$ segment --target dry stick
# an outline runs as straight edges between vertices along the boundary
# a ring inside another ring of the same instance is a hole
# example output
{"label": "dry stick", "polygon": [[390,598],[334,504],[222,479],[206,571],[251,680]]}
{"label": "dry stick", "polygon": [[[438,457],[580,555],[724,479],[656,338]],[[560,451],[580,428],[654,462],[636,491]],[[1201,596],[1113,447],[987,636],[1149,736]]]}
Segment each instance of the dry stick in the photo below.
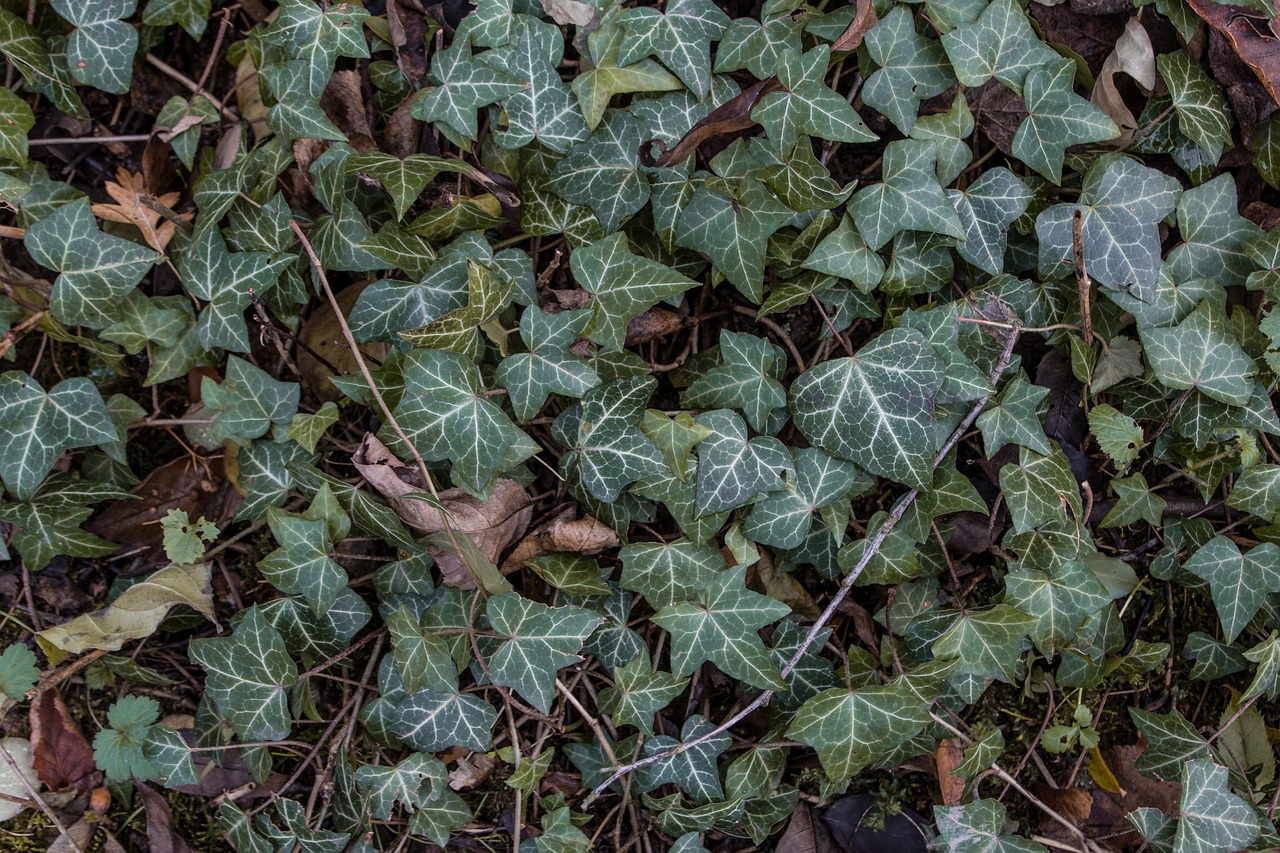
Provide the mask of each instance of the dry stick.
{"label": "dry stick", "polygon": [[[180,83],[195,94],[201,93],[199,84],[182,72],[167,63],[148,53],[145,58],[146,62],[176,81]],[[229,121],[236,122],[240,121],[240,117],[230,110],[222,101],[208,92],[202,94],[219,113]]]}
{"label": "dry stick", "polygon": [[31,799],[50,820],[59,831],[61,835],[77,853],[86,853],[81,846],[39,794],[18,766],[10,751],[0,742],[0,753],[8,765],[14,777],[16,777]]}
{"label": "dry stick", "polygon": [[[919,489],[913,489],[904,495],[894,507],[886,521],[868,541],[868,545],[858,562],[844,579],[838,591],[812,626],[792,657],[780,671],[783,678],[794,669],[852,589],[859,576],[879,551],[888,537],[919,494]],[[603,782],[594,788],[581,804],[585,810],[619,778],[637,769],[672,757],[708,741],[730,729],[758,709],[768,705],[774,692],[766,689],[750,703],[711,731],[671,749],[619,767]],[[932,467],[936,469],[974,423],[994,394],[987,394],[982,397],[953,431],[935,457]],[[1021,329],[1015,324],[1009,332],[1005,347],[989,377],[990,384],[994,387],[1007,368]]]}
{"label": "dry stick", "polygon": [[[433,498],[439,505],[443,505],[433,479],[422,456],[393,415],[372,375],[360,346],[357,342],[328,281],[323,265],[309,240],[297,222],[291,218],[289,224],[299,240],[310,261],[342,331],[343,336],[358,365],[361,374],[387,422],[392,426],[397,436],[410,451]],[[445,531],[455,552],[471,573],[482,595],[486,594],[478,574],[472,566],[460,544],[447,513],[440,514]]]}
{"label": "dry stick", "polygon": [[1081,316],[1081,332],[1086,345],[1093,345],[1093,335],[1091,319],[1091,281],[1086,273],[1083,240],[1083,214],[1078,208],[1073,214],[1072,237],[1074,267],[1079,296]]}
{"label": "dry stick", "polygon": [[82,137],[50,138],[32,139],[28,141],[28,146],[46,147],[68,145],[119,143],[127,143],[146,142],[151,138],[150,134],[131,134],[127,135],[89,136]]}

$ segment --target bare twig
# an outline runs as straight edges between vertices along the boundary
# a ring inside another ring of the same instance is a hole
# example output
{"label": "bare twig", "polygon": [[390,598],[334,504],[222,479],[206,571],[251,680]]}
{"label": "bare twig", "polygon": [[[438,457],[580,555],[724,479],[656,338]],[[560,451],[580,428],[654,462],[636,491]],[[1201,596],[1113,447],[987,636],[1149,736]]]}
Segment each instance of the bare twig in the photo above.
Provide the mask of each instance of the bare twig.
{"label": "bare twig", "polygon": [[0,754],[9,766],[13,776],[18,780],[30,798],[42,811],[59,831],[61,835],[77,853],[84,853],[83,848],[39,794],[18,766],[10,751],[0,741]]}
{"label": "bare twig", "polygon": [[[784,677],[794,669],[852,589],[858,578],[878,552],[919,494],[919,489],[912,489],[901,498],[891,511],[888,518],[869,540],[858,562],[843,580],[839,589],[810,629],[792,657],[780,670]],[[635,770],[672,757],[706,742],[730,729],[755,711],[769,704],[774,691],[765,690],[739,711],[707,733],[667,750],[619,767],[584,799],[582,807],[587,808],[618,779]],[[953,431],[935,457],[933,464],[934,469],[946,458],[981,413],[993,395],[988,394],[977,401],[965,418]],[[993,389],[1007,368],[1021,328],[1014,324],[1008,333],[1005,347],[988,378]]]}
{"label": "bare twig", "polygon": [[1073,215],[1072,241],[1075,276],[1078,288],[1081,316],[1081,331],[1085,344],[1091,346],[1094,340],[1091,319],[1091,281],[1086,271],[1083,241],[1083,214],[1078,208]]}

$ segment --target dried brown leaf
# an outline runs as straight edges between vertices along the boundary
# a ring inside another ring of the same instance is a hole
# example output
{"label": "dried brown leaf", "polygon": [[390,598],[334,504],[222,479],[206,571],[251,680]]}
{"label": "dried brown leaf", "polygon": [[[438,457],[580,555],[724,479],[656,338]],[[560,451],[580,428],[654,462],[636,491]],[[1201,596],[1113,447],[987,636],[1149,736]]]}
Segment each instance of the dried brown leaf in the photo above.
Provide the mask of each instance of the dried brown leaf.
{"label": "dried brown leaf", "polygon": [[150,853],[192,853],[192,848],[177,832],[174,826],[172,811],[168,803],[160,793],[145,783],[138,783],[135,788],[142,802],[147,822],[147,837]]}
{"label": "dried brown leaf", "polygon": [[1190,6],[1200,18],[1226,38],[1234,51],[1251,69],[1276,103],[1280,105],[1280,38],[1274,28],[1275,23],[1253,10],[1237,6],[1220,4],[1211,0],[1187,0]]}
{"label": "dried brown leaf", "polygon": [[832,53],[849,52],[857,49],[861,44],[865,35],[878,21],[871,0],[857,0],[857,5],[855,16],[842,34],[832,45],[831,49]]}
{"label": "dried brown leaf", "polygon": [[[780,90],[782,86],[776,77],[771,77],[756,83],[722,105],[694,125],[674,147],[668,149],[665,140],[653,140],[643,145],[640,150],[640,160],[645,166],[664,168],[676,165],[694,154],[700,145],[715,137],[748,129],[757,124],[750,114],[763,95]],[[651,148],[656,145],[662,154],[654,159]]]}
{"label": "dried brown leaf", "polygon": [[[104,188],[114,202],[93,204],[91,209],[95,215],[105,220],[136,226],[148,244],[158,252],[164,253],[177,228],[175,223],[166,219],[142,201],[143,197],[149,195],[142,176],[122,168],[117,171],[116,181],[105,181]],[[169,208],[178,203],[180,193],[167,193],[155,198],[162,205]],[[191,214],[182,214],[181,218],[188,221]]]}
{"label": "dried brown leaf", "polygon": [[592,517],[576,518],[576,509],[569,507],[531,532],[517,544],[503,564],[504,574],[516,570],[527,561],[546,554],[557,553],[578,553],[592,556],[610,548],[618,547],[620,543],[617,533],[606,525]]}
{"label": "dried brown leaf", "polygon": [[32,747],[33,765],[41,782],[52,792],[72,788],[82,791],[93,789],[100,783],[102,775],[96,766],[92,748],[71,716],[65,703],[56,689],[46,689],[37,694],[32,701],[29,713]]}
{"label": "dried brown leaf", "polygon": [[947,806],[960,805],[968,783],[964,778],[954,775],[954,770],[963,762],[964,748],[955,738],[945,738],[940,741],[934,756],[935,769],[940,788],[943,804]]}

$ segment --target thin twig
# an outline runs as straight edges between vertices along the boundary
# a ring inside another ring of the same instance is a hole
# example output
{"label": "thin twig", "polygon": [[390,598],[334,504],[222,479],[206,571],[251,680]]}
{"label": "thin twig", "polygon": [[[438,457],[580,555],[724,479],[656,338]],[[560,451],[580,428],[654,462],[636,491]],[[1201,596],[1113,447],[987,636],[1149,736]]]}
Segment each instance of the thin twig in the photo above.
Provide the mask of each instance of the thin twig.
{"label": "thin twig", "polygon": [[1091,318],[1091,281],[1086,271],[1083,238],[1083,213],[1077,208],[1073,214],[1073,224],[1072,239],[1075,276],[1078,288],[1081,316],[1081,332],[1086,345],[1092,346],[1094,339]]}
{"label": "thin twig", "polygon": [[[812,626],[792,657],[780,670],[783,678],[795,668],[852,589],[858,578],[878,552],[919,494],[919,489],[912,489],[899,500],[884,523],[867,542],[867,546],[858,562],[844,579],[838,591]],[[672,757],[708,741],[730,729],[750,714],[769,704],[774,690],[765,690],[743,708],[709,732],[670,749],[627,764],[617,769],[583,800],[582,808],[587,808],[618,779],[635,770]],[[935,457],[932,468],[939,466],[977,419],[993,395],[987,394],[977,401],[965,418],[953,431]],[[1009,333],[1005,347],[988,378],[993,389],[1007,368],[1020,332],[1016,323]]]}
{"label": "thin twig", "polygon": [[13,776],[17,779],[32,800],[50,820],[77,853],[84,853],[84,849],[42,798],[17,764],[9,750],[0,741],[0,753],[9,766]]}
{"label": "thin twig", "polygon": [[202,94],[217,111],[229,121],[236,122],[240,121],[240,117],[226,106],[221,100],[209,93],[201,93],[199,84],[182,72],[149,53],[144,57],[147,63],[184,86],[194,94]]}

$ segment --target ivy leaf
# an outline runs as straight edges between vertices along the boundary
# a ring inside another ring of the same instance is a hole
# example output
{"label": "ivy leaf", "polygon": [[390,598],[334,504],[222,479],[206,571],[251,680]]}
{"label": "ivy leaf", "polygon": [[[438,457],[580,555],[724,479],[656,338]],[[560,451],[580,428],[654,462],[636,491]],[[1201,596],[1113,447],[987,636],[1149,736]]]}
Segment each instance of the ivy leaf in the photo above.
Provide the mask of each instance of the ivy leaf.
{"label": "ivy leaf", "polygon": [[1252,467],[1240,474],[1226,500],[1229,506],[1245,511],[1265,520],[1271,520],[1280,508],[1280,465],[1263,464]]}
{"label": "ivy leaf", "polygon": [[[570,202],[590,207],[607,233],[615,232],[620,225],[644,207],[650,197],[649,181],[639,172],[637,140],[642,134],[641,121],[625,111],[610,111],[595,129],[589,139],[574,146],[566,157],[557,164],[547,185],[548,189]],[[656,11],[648,7],[640,7],[629,11]]]}
{"label": "ivy leaf", "polygon": [[1173,849],[1177,853],[1206,853],[1219,850],[1233,850],[1247,848],[1259,834],[1258,818],[1250,805],[1229,790],[1227,769],[1207,759],[1198,759],[1184,764],[1182,770],[1182,792]]}
{"label": "ivy leaf", "polygon": [[17,702],[23,700],[27,691],[34,687],[40,675],[40,671],[35,654],[25,645],[18,643],[8,645],[0,656],[0,693]]}
{"label": "ivy leaf", "polygon": [[1104,111],[1075,93],[1073,86],[1076,70],[1075,62],[1065,59],[1059,59],[1027,72],[1023,94],[1028,115],[1018,128],[1012,143],[1012,154],[1054,183],[1060,184],[1065,149],[1075,145],[1111,140],[1120,135],[1119,129]]}
{"label": "ivy leaf", "polygon": [[411,106],[411,116],[421,121],[440,125],[447,136],[456,141],[472,141],[478,134],[477,110],[520,92],[526,84],[507,71],[476,59],[465,41],[459,39],[447,49],[435,53],[432,60],[432,75],[439,85],[422,89]]}
{"label": "ivy leaf", "polygon": [[494,133],[495,142],[506,148],[519,148],[536,140],[555,152],[564,153],[574,144],[589,137],[589,128],[568,85],[561,80],[557,69],[563,56],[564,39],[554,25],[520,14],[513,23],[511,43],[506,47],[488,51],[479,57],[481,61],[520,80],[523,88],[504,98],[505,126]]}
{"label": "ivy leaf", "polygon": [[348,173],[354,172],[366,175],[377,180],[391,197],[398,219],[402,219],[427,185],[438,175],[444,172],[466,174],[470,172],[469,167],[461,161],[421,154],[412,154],[402,159],[381,152],[373,151],[350,155],[346,160],[345,167]]}
{"label": "ivy leaf", "polygon": [[785,687],[777,668],[768,655],[755,631],[782,618],[792,611],[786,604],[748,590],[744,584],[746,568],[741,566],[719,573],[697,594],[697,603],[687,602],[666,606],[653,616],[652,621],[671,633],[671,657],[673,674],[679,677],[688,675],[709,659],[725,673],[755,687],[766,689],[781,689]]}
{"label": "ivy leaf", "polygon": [[488,703],[478,697],[453,691],[445,692],[423,690],[397,701],[391,716],[391,732],[410,747],[420,752],[435,752],[457,746],[480,752],[488,751],[491,745],[491,729],[497,718],[497,711]]}
{"label": "ivy leaf", "polygon": [[729,410],[719,409],[699,416],[696,421],[713,432],[699,446],[697,489],[697,507],[700,515],[722,512],[742,506],[759,494],[781,488],[783,471],[791,468],[791,460],[786,448],[778,439],[768,436],[748,440],[747,429],[741,418]]}
{"label": "ivy leaf", "polygon": [[935,848],[950,853],[1049,853],[1041,844],[1025,839],[1003,835],[1007,820],[1005,806],[996,799],[982,799],[960,806],[946,807],[934,806],[934,817],[940,837]]}
{"label": "ivy leaf", "polygon": [[646,409],[640,423],[640,430],[651,440],[661,453],[668,467],[681,483],[686,479],[686,463],[693,448],[712,433],[708,428],[696,422],[689,412],[680,412],[671,417],[657,410]]}
{"label": "ivy leaf", "polygon": [[1014,0],[992,0],[974,23],[964,25],[942,35],[941,40],[959,81],[964,86],[974,88],[981,86],[993,77],[1020,94],[1023,94],[1023,83],[1030,70],[1059,61],[1059,55],[1037,36],[1021,6]]}
{"label": "ivy leaf", "polygon": [[653,670],[647,654],[641,654],[629,663],[616,669],[613,674],[615,686],[606,688],[600,694],[599,705],[601,712],[611,715],[614,725],[632,725],[640,729],[648,737],[654,737],[652,725],[655,714],[664,708],[680,694],[688,683],[688,678],[677,678],[667,673]]}
{"label": "ivy leaf", "polygon": [[469,359],[458,353],[439,350],[414,350],[406,356],[404,368],[406,394],[393,413],[419,452],[428,461],[452,461],[451,476],[455,483],[477,497],[487,495],[500,473],[529,457],[524,436],[501,410],[481,394],[482,384],[478,369]]}
{"label": "ivy leaf", "polygon": [[939,184],[936,172],[936,151],[934,143],[911,139],[890,142],[884,149],[882,173],[884,182],[866,187],[855,194],[850,202],[849,210],[861,234],[872,249],[878,250],[899,233],[910,230],[941,234],[965,241],[968,235],[954,208]]}
{"label": "ivy leaf", "polygon": [[285,692],[297,682],[297,667],[287,653],[282,635],[266,622],[257,605],[247,609],[231,635],[227,637],[194,639],[189,643],[190,657],[207,671],[206,693],[236,733],[245,741],[267,741],[287,739],[292,724]]}
{"label": "ivy leaf", "polygon": [[999,482],[1009,508],[1015,532],[1022,533],[1046,523],[1064,519],[1069,509],[1072,517],[1079,519],[1082,512],[1079,488],[1065,455],[1056,447],[1050,455],[1042,455],[1022,447],[1018,466],[1007,465],[1000,470]]}
{"label": "ivy leaf", "polygon": [[1163,714],[1156,714],[1130,707],[1129,713],[1138,730],[1148,739],[1149,746],[1133,765],[1139,772],[1172,781],[1180,778],[1184,766],[1194,760],[1209,760],[1212,754],[1208,745],[1192,724],[1176,711]]}
{"label": "ivy leaf", "polygon": [[1235,184],[1230,175],[1222,175],[1183,193],[1178,202],[1177,213],[1178,228],[1185,242],[1175,247],[1168,255],[1167,262],[1169,274],[1176,286],[1194,279],[1207,278],[1220,286],[1237,286],[1245,283],[1257,266],[1256,256],[1249,252],[1249,244],[1263,236],[1262,229],[1238,213],[1238,199]]}
{"label": "ivy leaf", "polygon": [[300,396],[300,387],[297,383],[277,381],[264,371],[244,360],[233,356],[228,359],[226,378],[222,383],[217,383],[207,376],[202,379],[201,396],[206,406],[218,414],[211,429],[218,438],[229,438],[245,443],[266,433],[273,424],[286,425],[297,412]]}
{"label": "ivy leaf", "polygon": [[1144,476],[1139,472],[1128,477],[1118,478],[1112,481],[1112,488],[1117,498],[1117,503],[1102,520],[1100,527],[1106,528],[1126,526],[1140,520],[1146,520],[1154,526],[1159,526],[1166,503],[1163,498],[1151,491]]}
{"label": "ivy leaf", "polygon": [[138,32],[122,20],[131,16],[137,7],[137,0],[88,0],[82,3],[71,0],[51,0],[51,4],[59,15],[75,28],[68,37],[66,61],[73,77],[77,82],[116,94],[123,94],[129,91],[132,75],[134,57],[138,46]]}
{"label": "ivy leaf", "polygon": [[36,30],[22,18],[5,9],[0,16],[0,50],[15,69],[19,71],[30,88],[47,96],[58,108],[75,117],[82,118],[87,115],[74,87],[71,83],[64,65],[55,69],[48,45]]}
{"label": "ivy leaf", "polygon": [[884,262],[877,253],[870,248],[856,228],[851,214],[845,213],[836,228],[826,235],[813,250],[803,264],[804,269],[839,277],[851,281],[860,292],[869,293],[881,281],[885,272]]}
{"label": "ivy leaf", "polygon": [[619,94],[672,91],[681,88],[680,81],[655,61],[643,58],[633,62],[623,62],[619,58],[626,35],[620,26],[606,25],[593,30],[588,37],[588,52],[594,63],[591,67],[584,67],[570,85],[577,98],[588,129],[595,130],[605,113],[612,96]]}
{"label": "ivy leaf", "polygon": [[941,660],[957,660],[955,674],[998,679],[1007,683],[1016,683],[1016,673],[1024,640],[1037,623],[1036,619],[1007,604],[1000,604],[981,611],[971,610],[960,614],[946,631],[932,643],[933,656]]}
{"label": "ivy leaf", "polygon": [[1003,273],[1007,234],[1012,223],[1024,214],[1032,196],[1027,186],[1008,169],[997,167],[984,173],[965,190],[947,190],[947,194],[966,232],[966,238],[955,246],[961,257],[993,276]]}
{"label": "ivy leaf", "polygon": [[838,687],[820,693],[803,704],[787,730],[786,737],[813,746],[829,779],[838,784],[848,779],[919,733],[930,720],[929,709],[920,698],[901,685],[890,684],[853,690]]}
{"label": "ivy leaf", "polygon": [[657,382],[651,377],[632,377],[598,386],[584,395],[575,431],[576,435],[572,449],[560,461],[565,471],[576,470],[585,488],[597,500],[613,502],[627,485],[637,480],[664,471],[661,453],[636,426]]}
{"label": "ivy leaf", "polygon": [[519,335],[529,349],[528,353],[518,353],[505,357],[495,373],[495,381],[506,388],[517,418],[525,423],[537,415],[551,392],[575,398],[579,398],[600,382],[598,375],[586,362],[569,352],[568,348],[585,327],[591,315],[589,311],[564,311],[557,314],[547,314],[535,306],[530,306],[521,314]]}
{"label": "ivy leaf", "polygon": [[276,104],[268,109],[266,123],[275,133],[287,140],[314,139],[346,142],[346,135],[332,123],[318,103],[324,89],[323,81],[316,87],[311,66],[302,59],[267,65],[260,72],[262,79],[276,100]]}
{"label": "ivy leaf", "polygon": [[495,683],[513,688],[536,708],[548,714],[555,695],[556,672],[580,659],[578,654],[583,642],[602,620],[600,616],[582,608],[573,606],[551,607],[523,598],[514,592],[489,598],[486,612],[493,629],[503,640],[489,658],[489,672]]}
{"label": "ivy leaf", "polygon": [[725,569],[725,559],[716,548],[682,539],[668,543],[635,543],[624,546],[619,553],[622,569],[620,584],[622,588],[640,593],[652,608],[658,609],[693,600],[714,579]]}
{"label": "ivy leaf", "polygon": [[697,286],[696,282],[658,262],[631,252],[625,235],[616,233],[571,254],[570,266],[575,278],[594,297],[589,304],[592,316],[582,334],[608,351],[622,350],[625,341],[627,324],[636,316],[663,300]]}
{"label": "ivy leaf", "polygon": [[435,692],[450,692],[456,689],[457,682],[448,647],[442,639],[429,631],[424,631],[417,616],[406,605],[402,605],[387,616],[386,622],[393,646],[393,658],[407,691],[412,694],[424,689]]}
{"label": "ivy leaf", "polygon": [[38,571],[46,567],[53,558],[59,555],[86,557],[108,556],[118,550],[117,545],[81,529],[80,525],[94,513],[91,504],[110,499],[121,499],[127,494],[114,486],[83,482],[65,474],[55,474],[43,480],[28,502],[0,505],[0,518],[13,526],[12,543],[29,569]]}
{"label": "ivy leaf", "polygon": [[163,531],[162,541],[165,554],[172,563],[179,565],[191,565],[201,561],[208,545],[216,540],[220,532],[214,523],[201,516],[196,522],[192,522],[185,510],[170,509],[161,520]]}
{"label": "ivy leaf", "polygon": [[849,102],[825,84],[824,79],[830,59],[830,46],[820,45],[803,54],[790,50],[781,52],[776,71],[782,90],[769,93],[760,98],[751,115],[765,130],[776,154],[784,156],[793,150],[804,133],[826,140],[850,143],[874,141],[877,137],[869,131]]}
{"label": "ivy leaf", "polygon": [[[326,486],[322,487],[306,516],[290,513],[275,507],[268,507],[267,516],[273,535],[280,546],[259,562],[258,567],[263,576],[281,592],[301,596],[310,606],[315,615],[320,616],[330,609],[349,582],[346,572],[333,558],[334,540],[342,537],[331,534],[330,521],[314,510],[333,499]],[[343,523],[339,531],[345,536],[346,518],[339,513]]]}
{"label": "ivy leaf", "polygon": [[942,367],[919,331],[901,328],[884,333],[862,347],[855,356],[827,361],[809,370],[792,383],[791,406],[796,427],[808,440],[834,456],[852,461],[864,470],[921,489],[931,484],[934,446],[932,422],[933,399],[944,379]]}
{"label": "ivy leaf", "polygon": [[956,81],[943,47],[938,41],[921,36],[917,31],[914,14],[905,7],[896,6],[866,33],[864,42],[871,57],[880,67],[868,76],[861,92],[864,102],[887,116],[902,133],[910,134],[915,124],[921,102],[941,94]]}
{"label": "ivy leaf", "polygon": [[437,798],[447,785],[448,773],[443,763],[434,756],[419,752],[415,752],[394,766],[363,765],[355,770],[355,783],[369,799],[370,809],[374,818],[380,820],[389,820],[396,801],[403,803],[411,812]]}
{"label": "ivy leaf", "polygon": [[6,89],[6,93],[0,93],[0,156],[19,164],[27,163],[28,147],[28,135],[35,123],[33,111],[28,103]]}
{"label": "ivy leaf", "polygon": [[700,99],[705,98],[711,89],[710,43],[723,36],[730,23],[728,16],[709,0],[671,0],[662,12],[650,7],[627,8],[618,18],[618,25],[625,30],[627,38],[623,43],[617,59],[620,64],[627,65],[648,56],[656,57],[679,78],[682,83]]}
{"label": "ivy leaf", "polygon": [[1139,330],[1144,352],[1153,373],[1164,385],[1174,389],[1195,389],[1213,399],[1236,406],[1244,406],[1249,402],[1253,387],[1250,377],[1253,371],[1253,363],[1234,338],[1221,312],[1209,300],[1205,300],[1178,325],[1168,328]]}
{"label": "ivy leaf", "polygon": [[1082,560],[1072,560],[1049,571],[1022,567],[1006,576],[1006,603],[1035,618],[1035,624],[1029,629],[1032,640],[1038,650],[1049,658],[1072,642],[1086,619],[1109,604],[1112,598],[1102,583]]}
{"label": "ivy leaf", "polygon": [[1263,543],[1243,554],[1233,540],[1219,534],[1198,550],[1182,565],[1185,570],[1207,582],[1222,625],[1224,636],[1227,642],[1232,642],[1238,637],[1264,603],[1268,593],[1280,592],[1280,548],[1272,543]]}
{"label": "ivy leaf", "polygon": [[87,200],[82,198],[63,205],[27,229],[23,244],[36,262],[59,273],[49,300],[50,310],[62,323],[100,328],[108,325],[120,317],[120,304],[158,259],[156,253],[146,246],[100,232]]}
{"label": "ivy leaf", "polygon": [[[731,745],[731,737],[725,732],[698,745],[674,752],[670,757],[638,769],[637,774],[642,790],[648,791],[671,782],[700,802],[710,802],[724,797],[716,759]],[[684,722],[679,740],[663,735],[646,740],[644,748],[646,757],[670,752],[677,747],[703,736],[715,728],[703,715],[694,715]]]}
{"label": "ivy leaf", "polygon": [[1254,646],[1243,653],[1244,659],[1257,665],[1254,677],[1241,695],[1241,701],[1265,693],[1269,700],[1273,700],[1280,691],[1280,635],[1273,630],[1268,639]]}
{"label": "ivy leaf", "polygon": [[184,287],[194,295],[208,302],[199,315],[198,332],[202,345],[207,348],[220,348],[237,352],[250,352],[250,344],[244,313],[251,300],[251,292],[262,293],[274,285],[281,272],[295,261],[289,256],[275,258],[263,252],[230,252],[218,228],[209,228],[178,250],[177,268]]}
{"label": "ivy leaf", "polygon": [[1209,154],[1211,165],[1216,165],[1221,158],[1223,151],[1231,146],[1231,118],[1224,98],[1211,78],[1184,50],[1156,56],[1156,64],[1161,76],[1168,88],[1180,131]]}
{"label": "ivy leaf", "polygon": [[781,489],[767,493],[755,501],[743,529],[752,542],[775,548],[795,548],[803,542],[812,525],[814,512],[836,504],[865,483],[852,463],[834,458],[816,447],[791,450],[795,472]]}
{"label": "ivy leaf", "polygon": [[772,414],[786,405],[786,393],[781,384],[786,369],[786,356],[782,349],[759,337],[726,329],[720,333],[720,364],[701,375],[682,395],[682,404],[694,409],[735,408],[743,412],[752,429],[758,432],[775,432]]}
{"label": "ivy leaf", "polygon": [[473,261],[467,261],[468,302],[466,306],[452,311],[420,328],[400,332],[400,337],[419,348],[452,351],[466,356],[472,361],[480,361],[485,351],[485,336],[484,327],[493,322],[501,311],[506,308],[512,298],[515,281],[489,266]]}
{"label": "ivy leaf", "polygon": [[98,732],[93,741],[95,763],[112,782],[123,783],[135,779],[145,781],[158,778],[159,772],[143,752],[152,726],[159,721],[159,703],[154,699],[127,695],[114,703],[108,711],[109,727]]}
{"label": "ivy leaf", "polygon": [[715,72],[724,73],[745,69],[758,79],[764,79],[773,75],[784,53],[790,51],[798,54],[802,52],[801,33],[802,25],[789,15],[766,15],[760,21],[749,18],[739,18],[731,21],[718,46],[714,68]]}
{"label": "ivy leaf", "polygon": [[163,27],[179,25],[195,40],[199,41],[206,29],[212,10],[212,0],[149,0],[141,18],[148,26]]}
{"label": "ivy leaf", "polygon": [[984,446],[988,458],[993,457],[999,449],[1008,444],[1014,444],[1031,449],[1042,455],[1050,454],[1052,449],[1041,424],[1042,412],[1047,409],[1046,400],[1050,389],[1029,382],[1024,372],[1020,372],[1004,386],[994,406],[988,407],[975,422],[982,433]]}
{"label": "ivy leaf", "polygon": [[0,376],[0,476],[9,492],[21,500],[31,499],[42,482],[64,451],[71,448],[89,447],[117,440],[118,436],[99,392],[90,379],[79,377],[63,380],[46,392],[38,382],[21,371],[9,371]]}
{"label": "ivy leaf", "polygon": [[1088,416],[1089,427],[1099,446],[1113,461],[1119,471],[1123,472],[1133,462],[1144,445],[1143,431],[1133,419],[1111,406],[1101,403],[1091,409]]}
{"label": "ivy leaf", "polygon": [[1158,276],[1160,252],[1159,222],[1174,210],[1180,190],[1176,179],[1126,158],[1112,160],[1090,171],[1085,180],[1079,204],[1057,204],[1040,213],[1036,221],[1041,272],[1046,275],[1069,275],[1074,260],[1073,243],[1073,217],[1078,210],[1082,217],[1083,252],[1087,270],[1092,279],[1103,286],[1119,290],[1128,290],[1141,299],[1151,290]]}
{"label": "ivy leaf", "polygon": [[728,195],[704,185],[695,190],[692,198],[680,213],[675,230],[677,245],[705,254],[723,275],[748,298],[757,303],[763,298],[763,271],[768,238],[792,216],[794,212],[783,204],[758,180],[744,177],[731,187],[724,187]]}

